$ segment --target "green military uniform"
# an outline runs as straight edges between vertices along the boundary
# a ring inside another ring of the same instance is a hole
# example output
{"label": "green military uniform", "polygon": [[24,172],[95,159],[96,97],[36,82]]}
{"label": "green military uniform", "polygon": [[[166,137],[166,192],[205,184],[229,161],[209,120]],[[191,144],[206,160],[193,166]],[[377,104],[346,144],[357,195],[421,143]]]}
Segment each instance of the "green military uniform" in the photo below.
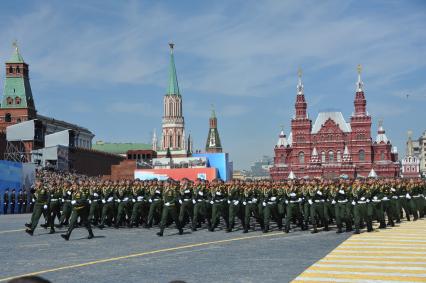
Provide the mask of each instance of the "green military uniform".
{"label": "green military uniform", "polygon": [[235,217],[239,214],[240,206],[240,193],[239,188],[238,186],[234,184],[229,187],[228,192],[228,197],[227,201],[228,205],[228,211],[229,219],[228,221],[229,225],[227,228],[227,232],[231,232],[234,227],[235,223]]}
{"label": "green military uniform", "polygon": [[[186,183],[181,187],[179,197],[180,208],[179,215],[179,222],[184,228],[186,217],[192,222],[193,220],[193,205],[194,207],[193,198],[193,190],[192,186],[188,183]],[[192,228],[193,226],[193,222],[191,226]]]}
{"label": "green military uniform", "polygon": [[285,229],[285,233],[289,233],[290,229],[290,225],[291,221],[294,216],[298,219],[299,224],[303,227],[303,217],[301,211],[302,194],[300,192],[296,192],[296,188],[294,186],[293,188],[289,189],[287,193],[286,194],[286,201],[285,199],[286,207]]}
{"label": "green military uniform", "polygon": [[89,220],[88,221],[89,207],[88,200],[90,197],[90,193],[88,188],[82,188],[78,189],[76,185],[73,189],[77,189],[72,196],[72,202],[71,200],[72,208],[72,212],[70,221],[67,233],[61,235],[65,240],[69,240],[71,234],[77,223],[79,217],[83,225],[87,229],[89,234],[88,239],[90,239],[94,237]]}
{"label": "green military uniform", "polygon": [[358,186],[353,189],[352,193],[353,195],[353,199],[351,203],[354,207],[354,215],[355,233],[359,235],[361,226],[363,226],[363,221],[366,221],[367,229],[368,233],[369,232],[373,231],[372,225],[373,205],[370,200],[371,196],[365,187]]}
{"label": "green military uniform", "polygon": [[311,218],[313,226],[313,230],[312,233],[314,233],[318,232],[317,228],[321,222],[324,225],[325,231],[329,231],[328,224],[329,224],[328,211],[327,207],[325,205],[327,198],[325,191],[322,187],[317,187],[319,188],[314,188],[314,193],[310,201],[311,207]]}
{"label": "green military uniform", "polygon": [[99,226],[97,226],[101,229],[105,228],[105,224],[111,225],[114,215],[114,207],[115,191],[113,186],[112,185],[108,185],[103,188],[102,195],[102,205],[103,203],[101,218],[101,222]]}
{"label": "green military uniform", "polygon": [[93,225],[97,225],[100,221],[101,215],[102,209],[101,211],[102,205],[102,190],[97,186],[92,184],[90,195],[89,205],[90,205],[89,215],[88,219]]}
{"label": "green military uniform", "polygon": [[[248,233],[248,230],[250,226],[250,220],[251,216],[254,216],[255,218],[261,225],[262,231],[263,229],[263,219],[260,218],[259,210],[258,206],[258,202],[261,196],[259,190],[253,186],[253,187],[248,186],[250,187],[245,187],[243,195],[243,202],[245,219],[244,220],[244,233]],[[253,223],[253,230],[254,228],[255,227]]]}
{"label": "green military uniform", "polygon": [[140,184],[139,184],[132,186],[132,198],[133,206],[131,216],[131,226],[133,226],[138,227],[141,222],[141,220],[143,209],[144,204],[146,204],[146,199],[145,201],[146,196],[146,192],[144,186]]}
{"label": "green military uniform", "polygon": [[346,188],[342,185],[337,191],[334,190],[330,192],[334,197],[333,202],[335,206],[335,214],[337,229],[337,233],[342,233],[343,222],[345,222],[346,232],[352,231],[352,216],[351,214],[352,206],[350,198],[347,192],[351,192],[351,187]]}
{"label": "green military uniform", "polygon": [[148,201],[150,203],[148,215],[148,219],[147,223],[145,227],[149,228],[153,226],[153,221],[156,215],[161,215],[162,211],[163,203],[162,199],[163,197],[162,192],[163,188],[160,185],[156,184],[150,187],[150,196]]}
{"label": "green military uniform", "polygon": [[209,205],[208,192],[206,189],[205,185],[200,183],[201,184],[197,184],[193,193],[193,204],[194,204],[193,208],[192,231],[196,231],[198,227],[201,227],[201,221],[207,219],[208,225],[208,227],[211,227],[211,224],[210,217],[207,210],[207,205]]}
{"label": "green military uniform", "polygon": [[229,226],[228,221],[229,220],[227,216],[228,212],[225,205],[226,199],[227,198],[226,191],[223,185],[217,185],[216,183],[211,191],[211,199],[210,203],[212,206],[212,214],[210,231],[213,232],[214,230],[218,225],[220,220],[220,215],[223,218],[227,227]]}
{"label": "green military uniform", "polygon": [[118,195],[116,200],[118,204],[118,211],[117,216],[114,227],[117,228],[124,222],[122,221],[126,222],[126,216],[127,216],[129,220],[131,216],[131,208],[132,203],[131,199],[132,197],[132,193],[129,187],[126,185],[125,187],[121,187],[119,190]]}
{"label": "green military uniform", "polygon": [[49,219],[48,221],[50,226],[51,232],[54,232],[54,226],[55,218],[58,218],[59,222],[61,218],[61,214],[60,210],[61,206],[62,191],[58,188],[52,188],[50,201],[49,204]]}
{"label": "green military uniform", "polygon": [[277,224],[279,229],[282,229],[282,220],[279,216],[278,214],[277,203],[278,198],[277,197],[277,193],[275,189],[275,188],[265,185],[262,189],[262,196],[261,203],[263,208],[262,210],[263,226],[264,224],[263,232],[266,233],[269,231],[269,225],[271,217],[272,216]]}
{"label": "green military uniform", "polygon": [[178,217],[177,210],[178,192],[175,186],[171,184],[168,184],[164,190],[163,195],[163,201],[164,205],[162,211],[160,225],[160,231],[156,234],[159,236],[163,236],[164,230],[167,224],[168,218],[171,217],[175,223],[177,228],[179,232],[179,234],[183,234],[183,230],[179,222]]}
{"label": "green military uniform", "polygon": [[63,225],[68,225],[72,210],[71,199],[72,201],[72,193],[68,186],[68,185],[64,187],[62,191],[62,204],[63,202],[62,210],[62,214],[60,220],[60,226]]}
{"label": "green military uniform", "polygon": [[25,225],[27,226],[31,226],[25,231],[32,236],[38,224],[40,218],[44,211],[48,211],[48,207],[49,199],[50,198],[48,190],[41,185],[36,188],[35,195],[35,201],[34,210],[31,217],[31,221],[30,225]]}

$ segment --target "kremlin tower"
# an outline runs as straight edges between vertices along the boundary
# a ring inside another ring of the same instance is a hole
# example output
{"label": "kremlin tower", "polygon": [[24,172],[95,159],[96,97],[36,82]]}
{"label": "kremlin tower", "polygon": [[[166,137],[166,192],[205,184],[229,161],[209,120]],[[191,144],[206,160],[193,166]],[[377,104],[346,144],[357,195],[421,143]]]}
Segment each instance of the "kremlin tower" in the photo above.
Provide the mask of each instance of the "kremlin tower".
{"label": "kremlin tower", "polygon": [[207,153],[221,153],[222,151],[222,147],[217,126],[217,120],[216,116],[215,111],[216,110],[212,109],[211,118],[210,116],[209,123],[209,130],[206,145],[206,149],[205,149]]}

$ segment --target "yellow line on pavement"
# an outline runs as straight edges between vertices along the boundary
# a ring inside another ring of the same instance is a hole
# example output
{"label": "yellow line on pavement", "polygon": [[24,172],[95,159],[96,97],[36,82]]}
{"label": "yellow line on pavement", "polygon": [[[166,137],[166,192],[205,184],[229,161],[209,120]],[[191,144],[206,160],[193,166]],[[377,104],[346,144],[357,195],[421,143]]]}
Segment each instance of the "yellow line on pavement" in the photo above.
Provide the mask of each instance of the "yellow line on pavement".
{"label": "yellow line on pavement", "polygon": [[425,277],[409,276],[397,276],[389,275],[391,276],[382,275],[378,275],[356,274],[344,274],[322,273],[310,273],[304,272],[306,273],[302,273],[299,277],[321,278],[340,279],[354,279],[361,280],[359,279],[372,280],[382,280],[397,281],[422,282],[424,283],[426,279]]}
{"label": "yellow line on pavement", "polygon": [[0,234],[10,233],[14,232],[18,232],[25,231],[25,229],[18,229],[16,230],[10,230],[0,231]]}
{"label": "yellow line on pavement", "polygon": [[69,265],[38,271],[24,274],[16,275],[8,277],[0,278],[0,282],[8,281],[17,278],[27,276],[33,276],[48,273],[64,270],[72,269],[89,266],[97,264],[112,262],[127,259],[145,256],[155,254],[175,251],[197,247],[210,245],[214,245],[228,243],[238,241],[269,237],[278,236],[283,236],[287,235],[281,232],[265,234],[260,235],[241,237],[233,238],[229,239],[206,242],[197,243],[174,247],[161,249],[138,253],[121,256],[118,257],[108,258],[93,261],[77,264]]}
{"label": "yellow line on pavement", "polygon": [[425,260],[424,257],[415,257],[411,256],[407,257],[393,256],[388,255],[384,256],[369,256],[367,257],[363,255],[358,257],[359,256],[355,256],[335,255],[328,255],[324,258],[327,259],[337,260],[340,259],[347,260],[349,259],[355,261],[366,261],[377,260],[383,261],[390,260],[394,261],[397,259],[404,262],[409,263],[414,262],[422,262]]}
{"label": "yellow line on pavement", "polygon": [[[322,260],[318,262],[317,263],[317,264],[326,265],[348,265],[353,266],[351,265],[364,266],[362,265],[371,266],[375,266],[382,267],[380,266],[387,267],[401,267],[401,263],[384,263],[381,261],[371,262],[373,261],[363,262],[358,261],[356,262],[352,261],[328,260]],[[411,263],[410,261],[409,266],[414,267],[421,267],[426,268],[426,263],[423,264],[419,263]]]}
{"label": "yellow line on pavement", "polygon": [[392,269],[393,270],[386,269],[386,270],[378,268],[362,268],[360,267],[356,268],[350,267],[352,268],[333,267],[329,267],[315,266],[315,265],[311,267],[310,266],[309,270],[324,271],[328,271],[349,272],[354,272],[375,273],[398,273],[411,274],[415,274],[426,275],[426,271],[424,270],[404,270],[396,268]]}

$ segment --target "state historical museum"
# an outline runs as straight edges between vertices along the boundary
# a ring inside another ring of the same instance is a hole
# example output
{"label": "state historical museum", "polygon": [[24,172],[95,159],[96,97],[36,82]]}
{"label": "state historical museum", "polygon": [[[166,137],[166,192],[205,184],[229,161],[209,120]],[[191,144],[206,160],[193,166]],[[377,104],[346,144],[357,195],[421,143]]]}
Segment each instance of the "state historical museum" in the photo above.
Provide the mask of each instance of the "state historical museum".
{"label": "state historical museum", "polygon": [[271,177],[275,180],[298,178],[312,178],[316,177],[331,178],[346,177],[351,178],[372,176],[377,177],[394,177],[399,176],[400,168],[397,152],[386,135],[381,122],[376,136],[373,141],[371,134],[371,117],[366,109],[366,101],[361,74],[361,67],[358,65],[358,79],[354,102],[354,112],[350,118],[350,122],[346,122],[341,112],[320,112],[313,125],[307,114],[307,103],[305,99],[303,87],[300,70],[295,107],[295,114],[291,122],[291,131],[288,138],[282,129],[277,143],[274,149],[274,165],[270,170]]}

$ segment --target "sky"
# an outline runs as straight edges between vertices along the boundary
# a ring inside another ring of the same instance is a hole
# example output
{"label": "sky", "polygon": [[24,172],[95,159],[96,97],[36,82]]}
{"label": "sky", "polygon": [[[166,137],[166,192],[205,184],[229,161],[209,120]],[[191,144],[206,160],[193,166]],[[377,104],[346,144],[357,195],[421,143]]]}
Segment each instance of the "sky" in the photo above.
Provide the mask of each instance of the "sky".
{"label": "sky", "polygon": [[[153,131],[161,132],[162,102],[167,87],[170,40],[175,43],[175,58],[180,90],[182,94],[186,133],[190,133],[194,140],[194,149],[203,149],[207,138],[211,104],[215,107],[222,146],[234,162],[234,169],[248,169],[251,163],[267,155],[271,156],[282,125],[288,136],[295,103],[298,67],[303,70],[303,80],[309,115],[314,121],[319,111],[334,110],[342,111],[347,122],[352,114],[358,63],[363,66],[362,76],[368,109],[373,118],[372,135],[376,135],[378,122],[381,118],[388,137],[403,157],[408,130],[412,130],[414,138],[420,136],[426,128],[426,1],[249,1],[33,1],[13,0],[2,1],[0,12],[0,61],[6,61],[12,54],[12,41],[17,40],[22,56],[29,65],[32,90],[37,109],[40,114],[75,123],[88,128],[96,135],[95,140],[110,142],[141,142],[150,143]],[[3,70],[0,86],[3,90],[4,74]]]}

